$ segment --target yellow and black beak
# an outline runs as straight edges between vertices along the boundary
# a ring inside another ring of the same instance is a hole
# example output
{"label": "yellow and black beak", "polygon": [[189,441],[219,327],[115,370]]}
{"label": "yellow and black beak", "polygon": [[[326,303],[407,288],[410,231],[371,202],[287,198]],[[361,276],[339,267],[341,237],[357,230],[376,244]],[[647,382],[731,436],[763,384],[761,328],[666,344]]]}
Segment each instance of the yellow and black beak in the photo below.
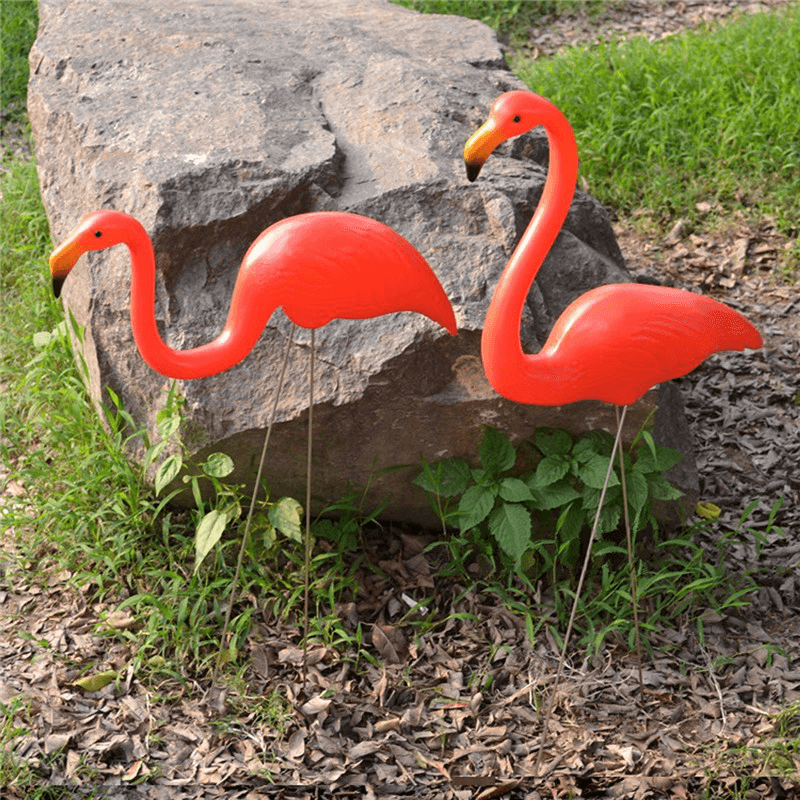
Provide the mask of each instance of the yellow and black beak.
{"label": "yellow and black beak", "polygon": [[467,178],[471,183],[477,178],[483,165],[489,156],[505,138],[498,130],[491,116],[468,140],[464,149],[464,156]]}
{"label": "yellow and black beak", "polygon": [[49,259],[49,263],[52,279],[53,290],[55,297],[59,297],[64,282],[67,276],[82,254],[81,250],[73,240],[68,240],[52,253]]}

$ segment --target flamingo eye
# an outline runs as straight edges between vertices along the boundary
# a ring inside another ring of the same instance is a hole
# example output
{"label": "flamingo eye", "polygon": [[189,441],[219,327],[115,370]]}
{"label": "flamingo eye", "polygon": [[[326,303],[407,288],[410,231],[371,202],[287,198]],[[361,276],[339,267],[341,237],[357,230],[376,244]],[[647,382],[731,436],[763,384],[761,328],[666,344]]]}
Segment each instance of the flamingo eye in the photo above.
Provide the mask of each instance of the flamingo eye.
{"label": "flamingo eye", "polygon": [[96,230],[94,233],[95,238],[101,238],[102,236],[103,235],[101,230]]}
{"label": "flamingo eye", "polygon": [[521,120],[521,116],[519,115],[515,115],[513,118],[513,122],[515,123],[519,123]]}

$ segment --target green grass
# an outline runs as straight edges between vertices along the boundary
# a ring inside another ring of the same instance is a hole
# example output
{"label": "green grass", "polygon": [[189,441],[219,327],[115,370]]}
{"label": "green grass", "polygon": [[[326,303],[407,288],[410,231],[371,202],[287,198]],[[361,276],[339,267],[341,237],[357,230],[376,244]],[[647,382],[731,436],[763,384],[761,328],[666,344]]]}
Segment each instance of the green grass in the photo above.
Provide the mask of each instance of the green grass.
{"label": "green grass", "polygon": [[0,134],[9,121],[21,122],[25,115],[25,103],[28,75],[27,55],[34,40],[38,23],[38,10],[36,0],[1,0],[0,5]]}
{"label": "green grass", "polygon": [[800,198],[800,60],[789,55],[800,52],[800,9],[796,6],[781,13],[753,15],[711,31],[688,32],[651,45],[642,38],[588,49],[576,49],[554,58],[535,61],[519,59],[513,64],[515,72],[535,91],[555,102],[571,121],[578,140],[582,174],[591,193],[623,214],[642,206],[667,219],[675,215],[692,218],[695,203],[703,200],[718,202],[728,208],[755,205],[759,214],[774,214],[782,231],[796,236]]}

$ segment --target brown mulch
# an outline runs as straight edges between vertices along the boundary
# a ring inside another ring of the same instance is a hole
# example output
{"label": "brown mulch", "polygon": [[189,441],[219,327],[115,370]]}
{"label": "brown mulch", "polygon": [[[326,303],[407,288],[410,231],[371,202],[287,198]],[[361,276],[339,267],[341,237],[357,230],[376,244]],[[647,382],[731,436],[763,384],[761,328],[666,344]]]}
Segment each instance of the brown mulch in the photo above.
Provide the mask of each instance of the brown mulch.
{"label": "brown mulch", "polygon": [[[274,620],[266,598],[249,598],[257,610],[249,644],[250,669],[244,682],[211,691],[206,680],[143,679],[131,666],[133,653],[113,632],[137,621],[113,615],[113,605],[93,601],[92,587],[70,588],[68,573],[51,574],[48,586],[36,585],[16,559],[11,533],[0,552],[0,712],[23,700],[14,723],[27,732],[12,739],[14,756],[35,767],[42,786],[67,785],[75,798],[95,791],[108,798],[307,798],[398,797],[535,800],[554,797],[619,798],[726,797],[739,790],[747,799],[800,797],[800,753],[795,746],[782,777],[765,772],[766,755],[779,734],[773,714],[800,699],[800,470],[800,306],[797,287],[775,276],[788,244],[769,221],[734,220],[723,229],[677,225],[666,237],[654,232],[644,211],[616,227],[620,246],[636,276],[707,292],[749,315],[764,334],[765,348],[753,354],[719,354],[681,382],[696,448],[702,498],[721,506],[720,527],[708,544],[713,553],[722,532],[748,528],[723,554],[732,573],[755,569],[760,588],[748,609],[704,613],[704,639],[692,624],[651,637],[655,652],[644,662],[644,692],[640,694],[633,657],[610,646],[594,660],[573,659],[561,681],[540,777],[533,777],[541,742],[540,704],[552,685],[558,648],[549,633],[531,645],[522,620],[486,598],[435,576],[439,565],[425,547],[432,537],[418,532],[384,530],[369,538],[366,555],[383,569],[381,577],[365,570],[360,597],[337,611],[351,631],[361,622],[373,662],[323,646],[311,650],[308,687],[302,687],[298,625]],[[749,9],[756,3],[686,1],[678,3],[625,2],[611,13],[618,34],[642,32],[657,38],[693,21]],[[548,41],[530,39],[539,49],[591,40],[600,23],[580,16],[547,27]],[[287,700],[290,711],[281,730],[269,726],[259,705],[274,690]],[[408,625],[409,598],[426,599],[440,624],[432,630]],[[25,490],[0,466],[1,506],[25,501]],[[117,679],[92,692],[75,681],[110,670]],[[781,530],[769,529],[769,512],[779,497],[785,498],[774,520]],[[744,524],[738,519],[750,498],[761,500]],[[0,798],[26,797],[19,787],[5,786]],[[800,706],[788,727],[800,738]],[[748,762],[740,761],[743,746],[752,747]]]}
{"label": "brown mulch", "polygon": [[[363,596],[338,612],[352,626],[360,621],[370,633],[374,663],[353,664],[352,656],[321,646],[310,651],[308,687],[301,687],[298,625],[281,623],[260,606],[249,644],[251,666],[245,686],[209,691],[208,683],[141,682],[130,664],[132,651],[108,638],[110,606],[92,602],[89,594],[64,588],[69,574],[52,575],[50,588],[27,584],[24,572],[7,563],[0,626],[0,703],[23,697],[27,706],[17,722],[31,731],[14,740],[14,754],[36,767],[43,785],[102,786],[107,797],[218,797],[240,790],[242,797],[414,796],[451,798],[628,797],[686,797],[758,776],[746,787],[758,797],[793,797],[788,781],[760,774],[758,751],[777,735],[771,713],[800,699],[800,620],[794,607],[780,614],[758,602],[742,616],[707,613],[704,644],[689,626],[653,637],[656,652],[644,664],[644,694],[639,693],[633,659],[611,649],[591,661],[571,664],[561,682],[541,778],[534,777],[541,732],[539,705],[553,678],[557,646],[548,635],[531,648],[522,620],[491,601],[432,577],[436,566],[424,552],[429,537],[394,532],[394,553],[379,562],[389,577],[363,574]],[[403,595],[428,599],[441,626],[423,633],[399,622],[409,609]],[[277,688],[293,709],[282,732],[269,727],[256,703]],[[113,669],[118,679],[93,692],[76,683],[89,667],[94,674]],[[750,763],[725,762],[728,750],[746,745],[754,748]],[[385,545],[376,534],[367,549],[376,561]],[[703,776],[712,769],[716,784]]]}

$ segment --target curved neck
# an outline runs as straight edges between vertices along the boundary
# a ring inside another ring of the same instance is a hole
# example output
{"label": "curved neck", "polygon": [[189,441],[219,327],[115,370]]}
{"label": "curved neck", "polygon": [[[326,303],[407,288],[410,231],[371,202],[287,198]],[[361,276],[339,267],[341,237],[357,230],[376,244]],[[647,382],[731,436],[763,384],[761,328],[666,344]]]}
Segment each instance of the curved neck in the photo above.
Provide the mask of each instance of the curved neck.
{"label": "curved neck", "polygon": [[152,244],[144,228],[138,225],[126,243],[130,253],[132,268],[130,312],[134,339],[142,357],[151,368],[163,375],[177,379],[191,379],[209,376],[229,369],[247,356],[259,338],[263,328],[276,306],[270,304],[249,302],[248,293],[234,289],[234,297],[224,329],[212,342],[187,350],[176,350],[165,344],[158,331],[155,316],[155,259]]}
{"label": "curved neck", "polygon": [[[531,221],[504,269],[487,313],[481,343],[482,359],[489,383],[501,394],[514,401],[523,372],[530,369],[530,361],[536,357],[523,354],[520,338],[521,317],[529,290],[567,215],[574,195],[578,169],[578,154],[574,134],[565,116],[554,105],[544,101],[539,122],[545,129],[549,144],[548,174],[541,198]],[[551,382],[546,370],[538,370],[534,376],[529,372],[525,377],[526,397],[534,388],[530,381],[541,382],[543,392]]]}

